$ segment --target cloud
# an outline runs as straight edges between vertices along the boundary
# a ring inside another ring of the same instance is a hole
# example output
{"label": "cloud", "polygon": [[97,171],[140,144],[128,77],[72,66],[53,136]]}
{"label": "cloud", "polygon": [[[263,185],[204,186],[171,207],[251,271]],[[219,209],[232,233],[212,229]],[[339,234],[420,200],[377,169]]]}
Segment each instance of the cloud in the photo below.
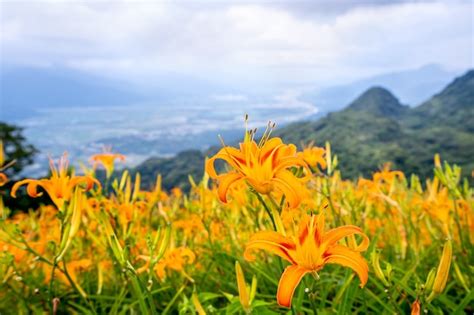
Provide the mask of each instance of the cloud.
{"label": "cloud", "polygon": [[218,95],[212,95],[211,97],[213,100],[225,102],[235,102],[248,101],[248,97],[246,95],[238,94],[222,94]]}
{"label": "cloud", "polygon": [[468,1],[460,2],[412,2],[400,1],[364,2],[363,6],[351,1],[277,2],[254,1],[251,5],[247,2],[199,2],[199,5],[188,2],[141,2],[127,1],[105,2],[50,1],[46,2],[3,2],[0,26],[3,30],[0,36],[2,62],[18,64],[67,66],[95,73],[146,82],[158,72],[181,73],[219,82],[246,82],[250,85],[258,82],[270,85],[323,84],[348,81],[383,72],[414,68],[429,63],[437,63],[452,69],[464,69],[472,66],[472,3]]}

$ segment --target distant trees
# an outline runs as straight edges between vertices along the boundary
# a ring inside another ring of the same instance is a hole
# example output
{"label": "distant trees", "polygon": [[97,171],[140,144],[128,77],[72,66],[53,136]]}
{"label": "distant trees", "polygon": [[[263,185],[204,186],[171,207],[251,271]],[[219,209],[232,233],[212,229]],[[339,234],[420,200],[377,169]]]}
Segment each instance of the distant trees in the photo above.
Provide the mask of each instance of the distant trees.
{"label": "distant trees", "polygon": [[35,155],[38,151],[33,145],[29,144],[23,134],[23,128],[3,122],[0,122],[0,139],[3,143],[5,154],[5,165],[12,163],[11,166],[4,171],[9,178],[12,179],[16,177],[25,167],[33,163]]}
{"label": "distant trees", "polygon": [[33,145],[29,144],[23,134],[23,128],[3,122],[0,122],[0,139],[3,143],[5,157],[4,166],[8,166],[3,171],[7,176],[9,181],[0,189],[0,198],[2,198],[5,206],[14,212],[19,211],[26,211],[29,209],[37,209],[40,203],[49,204],[50,202],[48,196],[43,196],[39,198],[28,198],[24,193],[20,192],[17,198],[11,198],[10,195],[11,188],[15,181],[19,179],[20,172],[27,166],[34,162],[34,156],[38,151]]}

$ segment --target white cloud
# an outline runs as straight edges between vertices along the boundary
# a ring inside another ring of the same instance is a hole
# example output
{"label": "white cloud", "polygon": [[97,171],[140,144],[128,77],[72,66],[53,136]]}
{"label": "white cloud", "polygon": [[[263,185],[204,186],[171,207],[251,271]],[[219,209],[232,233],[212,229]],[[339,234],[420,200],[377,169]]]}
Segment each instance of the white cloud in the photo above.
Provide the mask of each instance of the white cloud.
{"label": "white cloud", "polygon": [[[213,2],[197,5],[190,2],[183,3],[123,1],[117,2],[38,1],[34,2],[2,2],[1,7],[1,60],[6,63],[63,65],[97,73],[145,81],[159,71],[173,71],[221,82],[247,81],[281,85],[310,83],[321,84],[350,80],[382,72],[414,68],[429,63],[438,63],[448,68],[459,69],[473,67],[472,28],[472,2],[442,2],[400,3],[380,6],[371,5],[351,6],[340,4],[341,10],[333,10],[338,7],[323,1],[307,7],[289,2],[281,6],[261,1],[254,4]],[[330,14],[324,15],[325,7]]]}
{"label": "white cloud", "polygon": [[213,100],[225,102],[236,102],[247,101],[248,99],[249,98],[245,95],[239,94],[220,94],[218,95],[212,95],[211,97]]}

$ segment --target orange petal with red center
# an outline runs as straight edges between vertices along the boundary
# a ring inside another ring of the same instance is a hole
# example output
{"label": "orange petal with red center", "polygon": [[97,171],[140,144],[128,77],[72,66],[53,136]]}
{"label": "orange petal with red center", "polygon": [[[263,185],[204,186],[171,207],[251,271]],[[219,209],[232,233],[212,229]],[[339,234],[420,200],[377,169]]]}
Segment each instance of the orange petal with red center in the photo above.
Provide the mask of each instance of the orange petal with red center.
{"label": "orange petal with red center", "polygon": [[206,161],[205,170],[211,178],[217,178],[218,176],[217,172],[216,172],[214,164],[216,159],[221,159],[228,163],[232,167],[235,169],[239,169],[241,164],[245,164],[245,159],[242,153],[238,149],[230,147],[223,147],[217,154],[210,158]]}
{"label": "orange petal with red center", "polygon": [[338,264],[350,268],[356,272],[361,282],[361,287],[365,286],[368,279],[368,267],[367,263],[363,257],[359,253],[348,248],[344,246],[339,245],[335,245],[327,250],[325,254],[328,257],[325,257],[324,262],[327,264]]}
{"label": "orange petal with red center", "polygon": [[280,138],[276,137],[276,138],[269,139],[265,144],[261,150],[260,155],[260,162],[262,162],[269,158],[272,154],[274,154],[276,149],[281,145],[283,145],[282,141]]}
{"label": "orange petal with red center", "polygon": [[220,175],[218,179],[219,179],[218,194],[219,198],[222,202],[227,203],[227,192],[230,186],[237,181],[241,179],[242,179],[242,175],[241,175],[237,173],[227,173],[229,174]]}
{"label": "orange petal with red center", "polygon": [[343,238],[354,234],[358,234],[362,236],[363,240],[354,250],[359,252],[364,251],[368,248],[369,244],[369,240],[368,238],[359,227],[351,225],[345,225],[347,226],[342,226],[328,231],[324,236],[323,242],[329,246],[333,245]]}
{"label": "orange petal with red center", "polygon": [[308,271],[308,270],[304,268],[297,265],[291,265],[286,268],[283,273],[280,279],[278,287],[277,296],[277,301],[279,305],[290,308],[293,295],[296,288],[303,277]]}
{"label": "orange petal with red center", "polygon": [[254,250],[264,250],[277,255],[285,259],[291,263],[295,263],[295,262],[292,256],[295,250],[296,246],[292,240],[276,232],[268,231],[262,231],[264,232],[259,232],[252,236],[251,240],[247,243],[246,248],[244,254],[244,258],[250,261],[254,260],[254,256],[250,253]]}

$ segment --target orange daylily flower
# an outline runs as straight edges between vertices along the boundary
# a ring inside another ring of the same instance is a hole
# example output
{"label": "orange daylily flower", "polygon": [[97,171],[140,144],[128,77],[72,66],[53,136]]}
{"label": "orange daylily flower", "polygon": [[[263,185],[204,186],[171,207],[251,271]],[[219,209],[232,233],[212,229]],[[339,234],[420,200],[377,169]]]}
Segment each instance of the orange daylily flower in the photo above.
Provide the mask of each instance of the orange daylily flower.
{"label": "orange daylily flower", "polygon": [[[157,275],[160,279],[164,279],[166,276],[166,269],[175,270],[173,271],[182,272],[185,276],[187,275],[184,270],[185,265],[193,264],[196,258],[196,256],[193,251],[185,247],[177,247],[179,248],[170,249],[165,253],[164,257],[161,258],[155,266],[154,269]],[[146,262],[143,266],[136,270],[139,273],[146,271],[149,267],[150,260],[150,256],[144,255],[140,255],[137,257]]]}
{"label": "orange daylily flower", "polygon": [[94,170],[96,168],[98,164],[101,164],[105,169],[107,178],[108,178],[112,175],[114,168],[114,163],[117,159],[123,162],[125,161],[125,156],[121,154],[114,153],[108,152],[104,152],[104,153],[92,155],[90,159],[93,163]]}
{"label": "orange daylily flower", "polygon": [[181,272],[186,275],[184,269],[185,265],[193,264],[196,259],[195,253],[189,249],[185,247],[178,247],[167,252],[163,258],[157,263],[155,269],[159,278],[162,279],[165,277],[165,267],[175,271]]}
{"label": "orange daylily flower", "polygon": [[302,158],[310,167],[315,168],[319,165],[321,169],[325,169],[326,167],[325,149],[320,147],[316,147],[315,148],[314,143],[310,143],[310,144],[305,147],[304,147],[302,151],[298,153],[298,156]]}
{"label": "orange daylily flower", "polygon": [[174,194],[172,195],[178,199],[183,195],[183,193],[181,189],[182,188],[176,187],[175,187],[171,189],[171,193]]}
{"label": "orange daylily flower", "polygon": [[37,191],[38,186],[42,187],[48,194],[58,209],[63,209],[64,203],[70,200],[72,196],[75,187],[81,184],[86,184],[86,191],[91,189],[95,183],[100,188],[100,183],[95,178],[88,176],[82,176],[68,175],[68,161],[65,153],[59,160],[57,169],[52,160],[50,160],[51,177],[38,180],[34,179],[27,179],[19,181],[12,187],[11,196],[16,198],[16,193],[20,186],[27,185],[27,192],[30,197],[39,197],[44,193]]}
{"label": "orange daylily flower", "polygon": [[[305,274],[317,272],[327,264],[338,264],[353,269],[357,274],[363,287],[368,279],[368,267],[367,263],[360,253],[368,248],[369,240],[359,227],[351,225],[342,226],[325,232],[325,217],[323,213],[316,216],[307,214],[299,225],[298,236],[287,236],[271,231],[261,231],[252,236],[245,249],[244,257],[250,261],[255,259],[251,252],[257,249],[264,250],[277,255],[291,263],[284,271],[280,279],[277,294],[277,301],[280,306],[290,307],[294,291]],[[353,248],[337,244],[342,238],[357,234],[361,235],[363,239],[361,243]]]}
{"label": "orange daylily flower", "polygon": [[390,184],[392,184],[397,178],[402,181],[405,177],[405,175],[400,171],[394,171],[389,168],[391,168],[391,164],[389,163],[385,163],[381,171],[373,173],[373,181],[376,182],[380,182],[384,181]]}
{"label": "orange daylily flower", "polygon": [[[302,167],[306,169],[308,176],[310,172],[307,165],[301,158],[297,156],[296,147],[292,144],[284,144],[280,138],[273,138],[269,139],[264,134],[264,140],[257,144],[247,131],[247,135],[243,143],[240,143],[240,149],[232,147],[226,146],[206,162],[205,168],[210,177],[219,180],[218,193],[219,199],[226,204],[227,200],[227,193],[230,187],[239,182],[245,181],[260,194],[268,194],[276,189],[285,195],[287,200],[292,207],[297,207],[303,198],[305,189],[301,178],[297,177],[288,169],[292,167]],[[222,174],[217,174],[215,169],[214,162],[219,159],[224,160],[234,169],[230,172]]]}

